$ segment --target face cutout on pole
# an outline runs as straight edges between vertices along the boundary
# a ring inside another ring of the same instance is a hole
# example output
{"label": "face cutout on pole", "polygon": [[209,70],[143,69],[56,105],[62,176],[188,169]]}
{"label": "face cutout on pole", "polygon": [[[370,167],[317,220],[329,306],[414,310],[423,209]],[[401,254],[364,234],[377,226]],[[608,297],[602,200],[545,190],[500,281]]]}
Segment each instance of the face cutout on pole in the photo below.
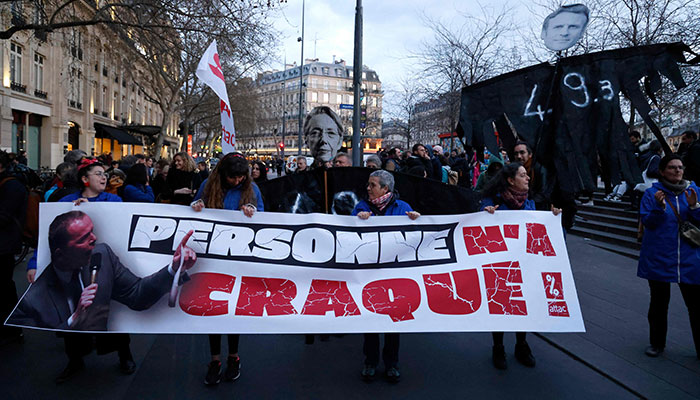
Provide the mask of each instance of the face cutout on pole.
{"label": "face cutout on pole", "polygon": [[556,51],[562,51],[570,48],[576,44],[583,35],[589,21],[589,10],[584,4],[575,4],[563,6],[547,16],[542,26],[541,37],[545,45],[549,50]]}
{"label": "face cutout on pole", "polygon": [[303,129],[307,143],[315,164],[324,164],[334,159],[337,153],[342,146],[343,134],[343,128],[340,119],[330,107],[320,106],[311,110],[306,118]]}

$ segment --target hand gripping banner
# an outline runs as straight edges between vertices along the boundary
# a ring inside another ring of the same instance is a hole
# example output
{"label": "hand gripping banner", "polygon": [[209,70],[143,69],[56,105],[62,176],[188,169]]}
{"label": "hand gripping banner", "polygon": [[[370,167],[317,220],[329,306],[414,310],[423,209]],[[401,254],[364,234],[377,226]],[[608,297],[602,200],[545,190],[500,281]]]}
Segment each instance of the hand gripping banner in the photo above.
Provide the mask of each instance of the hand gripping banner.
{"label": "hand gripping banner", "polygon": [[222,125],[222,136],[221,141],[223,154],[226,154],[235,151],[235,134],[234,121],[226,86],[225,81],[218,54],[216,40],[214,40],[207,49],[199,63],[196,72],[196,76],[200,79],[216,93],[220,99],[220,110]]}
{"label": "hand gripping banner", "polygon": [[545,211],[496,211],[494,215],[483,212],[460,215],[421,216],[413,222],[406,216],[373,216],[364,221],[356,217],[321,214],[300,215],[260,212],[249,218],[238,211],[214,210],[195,212],[188,207],[161,204],[89,203],[75,207],[70,203],[42,203],[37,277],[8,319],[10,325],[53,330],[144,333],[319,333],[504,331],[583,332],[584,326],[559,217]]}

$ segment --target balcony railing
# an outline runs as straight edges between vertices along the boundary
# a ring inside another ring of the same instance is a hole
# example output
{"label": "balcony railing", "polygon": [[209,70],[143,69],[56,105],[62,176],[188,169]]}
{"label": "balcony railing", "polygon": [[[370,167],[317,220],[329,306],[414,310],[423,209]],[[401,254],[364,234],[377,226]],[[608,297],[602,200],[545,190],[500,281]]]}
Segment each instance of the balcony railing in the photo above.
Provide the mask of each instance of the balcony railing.
{"label": "balcony railing", "polygon": [[106,118],[108,117],[108,112],[104,111],[103,112],[102,110],[101,115]]}
{"label": "balcony railing", "polygon": [[76,101],[72,100],[69,100],[69,106],[75,108],[76,108]]}
{"label": "balcony railing", "polygon": [[41,98],[43,99],[47,99],[47,92],[42,91],[37,89],[35,89],[34,93],[35,97]]}
{"label": "balcony railing", "polygon": [[25,93],[26,93],[26,85],[16,82],[11,82],[11,89],[18,92]]}

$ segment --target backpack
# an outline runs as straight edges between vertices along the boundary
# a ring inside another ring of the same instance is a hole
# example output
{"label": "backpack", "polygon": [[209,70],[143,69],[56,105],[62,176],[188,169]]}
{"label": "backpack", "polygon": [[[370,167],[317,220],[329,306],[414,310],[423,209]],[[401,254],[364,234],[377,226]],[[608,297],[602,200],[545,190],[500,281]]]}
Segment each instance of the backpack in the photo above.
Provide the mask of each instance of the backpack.
{"label": "backpack", "polygon": [[[21,228],[23,242],[27,243],[32,247],[36,248],[38,242],[39,220],[39,205],[42,199],[41,193],[39,191],[31,189],[27,189],[28,195],[27,194],[26,215],[23,226]],[[5,177],[0,183],[0,188],[8,181],[12,179],[17,179],[14,177]]]}

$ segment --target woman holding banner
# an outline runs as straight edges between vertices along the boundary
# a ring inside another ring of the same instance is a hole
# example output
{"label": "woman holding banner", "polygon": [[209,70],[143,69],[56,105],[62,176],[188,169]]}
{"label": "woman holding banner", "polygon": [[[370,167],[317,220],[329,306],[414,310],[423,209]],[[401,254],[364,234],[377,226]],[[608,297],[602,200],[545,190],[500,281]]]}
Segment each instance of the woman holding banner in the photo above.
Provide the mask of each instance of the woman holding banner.
{"label": "woman holding banner", "polygon": [[659,181],[646,190],[641,201],[640,216],[645,229],[640,255],[637,276],[648,280],[650,291],[650,302],[648,314],[650,333],[650,345],[644,353],[650,357],[658,357],[664,350],[666,342],[668,305],[670,300],[671,283],[677,283],[687,308],[697,357],[700,358],[700,249],[698,241],[686,236],[681,233],[683,226],[688,231],[698,231],[690,226],[700,224],[700,204],[698,200],[698,188],[695,183],[683,179],[684,166],[680,156],[674,154],[663,157],[659,163]]}
{"label": "woman holding banner", "polygon": [[[506,165],[484,186],[481,209],[493,215],[498,210],[536,210],[534,200],[528,199],[529,185],[529,177],[525,168],[518,161]],[[515,358],[522,364],[529,367],[535,367],[536,361],[526,340],[526,332],[516,332]],[[504,332],[492,332],[493,342],[493,364],[498,369],[507,369],[506,356],[503,343]],[[556,215],[560,214],[561,210],[552,206],[551,210]]]}
{"label": "woman holding banner", "polygon": [[[200,211],[205,208],[211,208],[233,210],[240,210],[248,217],[252,217],[256,211],[265,211],[261,193],[250,175],[248,163],[240,153],[228,153],[215,167],[208,178],[202,184],[191,206],[196,211]],[[221,365],[221,334],[210,334],[209,339],[211,358],[205,380],[205,385],[216,385],[222,380]],[[223,376],[224,381],[232,381],[238,379],[240,375],[240,359],[238,354],[239,334],[228,334],[228,340],[229,352],[227,360],[227,366]]]}
{"label": "woman holding banner", "polygon": [[[412,209],[407,203],[398,199],[398,193],[394,192],[394,178],[392,174],[383,170],[371,172],[367,186],[368,199],[359,201],[351,213],[362,219],[367,219],[373,215],[406,215],[414,221],[421,215]],[[398,367],[399,333],[384,333],[385,341],[382,357],[385,365],[385,377],[394,384],[400,380],[400,374]],[[365,356],[364,367],[360,375],[368,382],[376,376],[376,367],[379,361],[379,333],[365,333],[364,337],[363,352]]]}

